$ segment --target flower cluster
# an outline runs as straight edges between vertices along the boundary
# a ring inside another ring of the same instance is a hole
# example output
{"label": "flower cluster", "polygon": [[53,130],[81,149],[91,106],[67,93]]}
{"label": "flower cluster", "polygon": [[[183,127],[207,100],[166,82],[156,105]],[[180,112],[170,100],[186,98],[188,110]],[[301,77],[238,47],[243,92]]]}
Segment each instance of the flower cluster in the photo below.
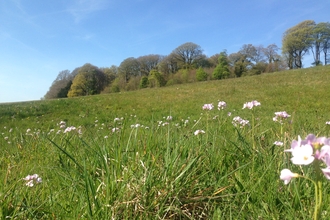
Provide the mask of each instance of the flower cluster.
{"label": "flower cluster", "polygon": [[288,112],[284,111],[280,111],[282,112],[275,112],[275,117],[273,117],[273,121],[277,122],[282,123],[282,120],[287,118],[292,116],[286,113]]}
{"label": "flower cluster", "polygon": [[283,146],[283,142],[279,141],[275,141],[273,144],[277,146]]}
{"label": "flower cluster", "polygon": [[249,122],[248,120],[245,120],[238,116],[237,116],[233,118],[232,123],[235,127],[240,126],[238,127],[242,128],[250,123]]}
{"label": "flower cluster", "polygon": [[202,108],[204,110],[212,110],[214,108],[213,104],[204,104]]}
{"label": "flower cluster", "polygon": [[260,102],[259,102],[255,100],[254,101],[248,102],[247,102],[243,105],[243,109],[247,108],[250,109],[251,109],[255,106],[260,106],[261,105]]}
{"label": "flower cluster", "polygon": [[[303,141],[298,135],[298,140],[294,140],[291,145],[291,149],[285,150],[285,152],[291,152],[292,155],[291,162],[296,165],[308,165],[312,163],[317,160],[324,162],[327,168],[320,168],[326,178],[330,180],[330,138],[320,137],[319,138],[312,134],[309,134]],[[298,177],[299,175],[295,173],[292,173],[289,169],[285,169],[281,171],[280,179],[284,181],[285,184],[288,184],[293,177]]]}
{"label": "flower cluster", "polygon": [[218,106],[218,110],[222,110],[226,108],[226,102],[222,101],[219,101]]}
{"label": "flower cluster", "polygon": [[22,179],[26,181],[26,184],[25,185],[29,187],[33,187],[35,183],[38,184],[42,182],[41,176],[40,178],[38,174],[32,174],[34,175],[29,175]]}
{"label": "flower cluster", "polygon": [[71,126],[69,127],[67,127],[64,131],[63,133],[67,133],[72,131],[77,129],[75,128],[77,127]]}
{"label": "flower cluster", "polygon": [[194,133],[194,135],[205,134],[205,131],[203,130],[196,130]]}

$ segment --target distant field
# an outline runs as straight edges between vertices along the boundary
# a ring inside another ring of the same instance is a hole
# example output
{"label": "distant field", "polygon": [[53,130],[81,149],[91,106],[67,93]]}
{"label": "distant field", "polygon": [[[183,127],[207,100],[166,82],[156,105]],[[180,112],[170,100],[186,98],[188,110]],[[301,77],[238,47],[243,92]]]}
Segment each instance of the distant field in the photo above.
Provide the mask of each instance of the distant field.
{"label": "distant field", "polygon": [[[290,156],[282,152],[290,147],[291,141],[311,133],[320,136],[330,137],[330,126],[325,123],[330,120],[330,65],[303,69],[225,80],[204,82],[96,96],[18,103],[0,104],[0,180],[0,218],[25,219],[247,219],[310,219],[313,213],[314,201],[313,184],[299,177],[286,186],[279,178],[280,171],[287,167],[298,173],[313,174],[309,167],[298,167],[290,163]],[[31,187],[25,185],[24,177],[37,173],[43,180]],[[285,111],[291,116],[281,124],[273,121],[274,112]],[[233,126],[233,120],[237,116],[250,122],[242,128]],[[255,99],[262,104],[251,109],[242,109],[243,104]],[[330,212],[330,197],[324,196],[322,210]],[[203,110],[202,105],[213,102],[214,110]],[[218,101],[226,101],[226,109],[217,110]],[[329,194],[329,183],[324,179],[324,195]],[[275,141],[282,141],[285,146],[274,146]],[[205,133],[193,134],[202,129]]]}

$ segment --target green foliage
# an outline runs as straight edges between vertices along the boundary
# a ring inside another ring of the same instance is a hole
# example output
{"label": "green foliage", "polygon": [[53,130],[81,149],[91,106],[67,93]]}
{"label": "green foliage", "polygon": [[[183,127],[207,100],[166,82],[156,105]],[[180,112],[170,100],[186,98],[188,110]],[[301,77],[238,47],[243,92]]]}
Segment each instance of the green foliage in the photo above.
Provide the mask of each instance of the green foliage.
{"label": "green foliage", "polygon": [[204,70],[204,69],[200,67],[197,71],[196,73],[196,77],[197,81],[206,81],[208,79],[208,75]]}
{"label": "green foliage", "polygon": [[72,83],[72,81],[69,81],[66,86],[66,87],[60,89],[60,90],[57,95],[57,98],[64,98],[68,97],[68,93],[71,87]]}
{"label": "green foliage", "polygon": [[147,88],[149,85],[149,81],[147,76],[143,76],[140,81],[140,88]]}
{"label": "green foliage", "polygon": [[303,56],[307,53],[309,49],[313,44],[314,39],[313,38],[313,30],[315,26],[315,22],[311,20],[306,20],[287,30],[284,34],[282,41],[282,51],[287,57],[288,61],[288,65],[290,69],[295,68],[302,68],[302,62]]}
{"label": "green foliage", "polygon": [[[329,120],[330,99],[328,92],[330,66],[320,66],[312,68],[292,70],[243,78],[187,84],[159,89],[150,89],[102,95],[80,97],[73,99],[62,99],[6,104],[0,104],[0,218],[23,219],[187,219],[309,219],[313,212],[314,200],[314,190],[310,182],[302,179],[293,179],[288,186],[279,180],[280,169],[287,168],[288,156],[282,151],[289,148],[292,140],[310,133],[330,137],[330,127],[324,123]],[[201,107],[206,103],[215,103],[220,99],[226,101],[228,108],[221,110],[203,111]],[[324,195],[323,218],[327,219],[325,213],[330,213],[329,182],[324,179]],[[25,185],[24,176],[38,173],[44,181],[30,188]],[[281,124],[273,122],[274,112],[283,110],[291,114],[291,119]],[[232,126],[232,118],[238,116],[250,121],[255,126],[240,128]],[[243,103],[256,99],[262,104],[252,110],[242,108]],[[308,166],[292,167],[292,171],[303,174],[314,175]],[[76,130],[65,133],[59,121],[65,121],[67,127],[75,126]],[[205,135],[193,135],[197,129],[205,129]],[[284,147],[275,146],[273,141],[284,141]],[[172,120],[166,120],[169,115],[173,116]]]}
{"label": "green foliage", "polygon": [[229,74],[230,74],[228,66],[228,59],[227,54],[224,50],[224,52],[221,52],[218,58],[218,63],[216,67],[213,72],[213,78],[216,79],[223,79],[228,78]]}
{"label": "green foliage", "polygon": [[112,93],[120,92],[120,78],[117,78],[111,83],[110,90]]}
{"label": "green foliage", "polygon": [[151,70],[149,74],[148,80],[149,82],[149,87],[153,88],[154,87],[161,87],[166,85],[166,81],[162,74],[156,70]]}
{"label": "green foliage", "polygon": [[106,84],[106,78],[105,74],[96,67],[90,64],[86,64],[80,68],[77,75],[74,79],[72,83],[71,87],[68,93],[68,97],[82,96],[100,94],[100,93],[104,88]]}

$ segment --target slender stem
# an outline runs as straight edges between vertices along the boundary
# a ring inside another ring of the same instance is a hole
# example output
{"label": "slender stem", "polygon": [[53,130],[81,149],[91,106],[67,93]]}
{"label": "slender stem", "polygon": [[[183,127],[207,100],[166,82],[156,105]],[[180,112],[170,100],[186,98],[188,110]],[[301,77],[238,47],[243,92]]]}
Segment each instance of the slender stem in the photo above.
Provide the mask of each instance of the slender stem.
{"label": "slender stem", "polygon": [[251,134],[252,138],[253,150],[255,150],[255,146],[254,133],[254,128],[255,130],[254,126],[255,128],[254,123],[254,111],[252,108],[252,129]]}
{"label": "slender stem", "polygon": [[320,213],[322,201],[322,184],[321,179],[322,177],[320,167],[320,162],[319,160],[315,160],[314,163],[314,167],[316,175],[316,181],[314,182],[315,186],[315,203],[314,216],[314,220],[316,220],[320,219]]}

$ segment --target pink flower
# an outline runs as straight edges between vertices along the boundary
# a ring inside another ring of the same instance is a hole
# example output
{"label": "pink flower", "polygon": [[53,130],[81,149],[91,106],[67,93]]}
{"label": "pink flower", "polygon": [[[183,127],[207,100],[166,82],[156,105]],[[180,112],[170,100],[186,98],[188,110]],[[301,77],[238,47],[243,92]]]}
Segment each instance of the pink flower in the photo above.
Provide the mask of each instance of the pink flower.
{"label": "pink flower", "polygon": [[204,110],[212,110],[214,108],[213,104],[204,104],[202,108]]}
{"label": "pink flower", "polygon": [[70,132],[77,129],[75,128],[77,127],[71,126],[69,127],[67,127],[64,131],[64,133]]}
{"label": "pink flower", "polygon": [[295,173],[293,173],[288,169],[283,169],[281,172],[280,179],[284,181],[284,185],[285,183],[286,185],[290,182],[292,178],[299,177],[299,174]]}
{"label": "pink flower", "polygon": [[247,108],[251,109],[255,106],[257,106],[261,105],[260,102],[259,102],[255,100],[254,101],[248,102],[247,102],[243,105],[243,109]]}
{"label": "pink flower", "polygon": [[40,178],[38,174],[32,174],[34,175],[29,175],[22,179],[26,181],[27,181],[25,185],[29,187],[33,187],[35,182],[37,184],[38,184],[42,182],[41,176]]}
{"label": "pink flower", "polygon": [[234,116],[232,123],[235,127],[240,126],[240,128],[242,128],[250,123],[249,122],[248,120],[245,120],[238,116],[236,116],[235,118]]}
{"label": "pink flower", "polygon": [[222,101],[219,101],[218,106],[218,110],[222,110],[222,109],[226,108],[226,102]]}
{"label": "pink flower", "polygon": [[274,122],[279,121],[281,123],[282,123],[282,119],[285,119],[292,116],[286,113],[288,112],[284,111],[280,111],[282,112],[275,112],[275,117],[273,117],[273,121],[276,121]]}

